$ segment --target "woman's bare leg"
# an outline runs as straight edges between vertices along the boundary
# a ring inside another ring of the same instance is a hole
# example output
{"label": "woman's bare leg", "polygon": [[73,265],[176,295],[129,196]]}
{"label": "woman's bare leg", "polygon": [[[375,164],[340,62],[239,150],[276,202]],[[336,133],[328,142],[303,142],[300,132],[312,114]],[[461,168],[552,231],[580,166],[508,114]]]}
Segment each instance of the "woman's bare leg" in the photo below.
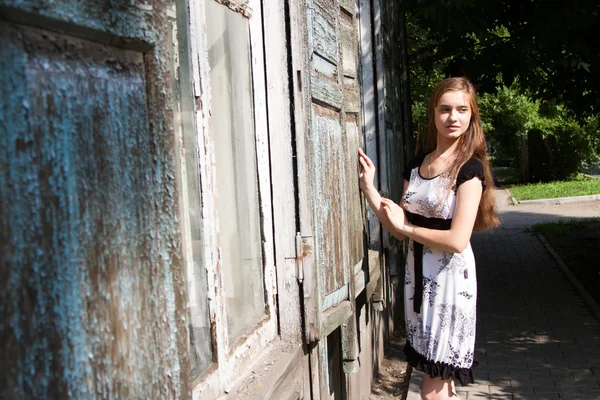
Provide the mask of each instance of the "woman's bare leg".
{"label": "woman's bare leg", "polygon": [[421,398],[424,400],[461,400],[456,393],[454,383],[452,378],[443,381],[440,377],[435,378],[431,378],[428,374],[424,373],[423,378],[423,382],[421,388]]}

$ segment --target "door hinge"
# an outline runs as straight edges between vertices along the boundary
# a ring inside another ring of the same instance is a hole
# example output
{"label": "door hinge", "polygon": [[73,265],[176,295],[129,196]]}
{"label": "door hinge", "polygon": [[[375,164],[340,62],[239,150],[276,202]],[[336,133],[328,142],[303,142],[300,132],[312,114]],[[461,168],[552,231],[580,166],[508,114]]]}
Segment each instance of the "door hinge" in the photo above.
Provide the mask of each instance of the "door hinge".
{"label": "door hinge", "polygon": [[297,276],[298,282],[302,283],[304,279],[304,274],[303,261],[305,257],[312,254],[312,247],[308,238],[303,238],[299,232],[298,232],[296,236],[296,256]]}

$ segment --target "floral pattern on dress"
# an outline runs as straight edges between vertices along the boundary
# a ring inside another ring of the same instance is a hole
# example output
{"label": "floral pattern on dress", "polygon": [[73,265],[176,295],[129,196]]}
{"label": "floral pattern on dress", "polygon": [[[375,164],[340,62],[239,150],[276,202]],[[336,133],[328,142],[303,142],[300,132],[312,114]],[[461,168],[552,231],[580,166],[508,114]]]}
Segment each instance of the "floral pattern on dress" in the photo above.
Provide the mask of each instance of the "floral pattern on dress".
{"label": "floral pattern on dress", "polygon": [[465,263],[464,257],[462,254],[443,251],[442,256],[438,261],[440,262],[438,273],[444,272],[451,273],[461,273],[464,271]]}
{"label": "floral pattern on dress", "polygon": [[474,352],[470,350],[468,350],[465,354],[462,361],[462,365],[472,365],[474,361]]}
{"label": "floral pattern on dress", "polygon": [[412,321],[408,320],[410,321],[406,321],[406,325],[407,341],[410,343],[415,343],[415,338],[417,337],[419,330],[419,326]]}
{"label": "floral pattern on dress", "polygon": [[437,353],[438,345],[438,341],[434,333],[432,333],[430,325],[426,325],[421,327],[419,331],[419,338],[421,346],[420,346],[426,356],[430,356]]}
{"label": "floral pattern on dress", "polygon": [[449,350],[445,362],[452,365],[458,365],[469,366],[473,364],[474,358],[474,353],[469,349],[466,350],[459,347],[453,346],[449,340],[447,343]]}
{"label": "floral pattern on dress", "polygon": [[459,348],[455,348],[452,344],[451,342],[448,342],[449,351],[448,355],[446,359],[446,363],[453,365],[460,365],[461,363],[462,356]]}
{"label": "floral pattern on dress", "polygon": [[419,188],[422,184],[426,182],[426,181],[422,179],[418,171],[418,167],[412,170],[411,175],[410,183],[412,184],[414,189],[415,189]]}
{"label": "floral pattern on dress", "polygon": [[430,307],[434,307],[434,299],[438,293],[438,289],[442,286],[435,281],[435,280],[430,277],[423,277],[423,300],[428,302]]}
{"label": "floral pattern on dress", "polygon": [[414,191],[407,191],[404,196],[403,199],[403,204],[406,205],[411,205],[411,203],[410,198],[418,192]]}
{"label": "floral pattern on dress", "polygon": [[455,304],[443,303],[437,306],[438,310],[438,315],[442,329],[448,329],[450,336],[457,338],[460,343],[464,343],[466,339],[475,335],[475,321],[476,321],[474,313],[470,313]]}
{"label": "floral pattern on dress", "polygon": [[469,300],[472,298],[473,298],[473,294],[470,293],[466,291],[460,291],[462,292],[458,292],[457,294],[466,298]]}
{"label": "floral pattern on dress", "polygon": [[410,271],[407,264],[405,266],[405,279],[404,281],[405,285],[412,285],[412,278],[410,272]]}
{"label": "floral pattern on dress", "polygon": [[420,199],[416,201],[418,208],[418,214],[422,215],[429,218],[434,218],[438,216],[438,205],[437,201],[430,199]]}

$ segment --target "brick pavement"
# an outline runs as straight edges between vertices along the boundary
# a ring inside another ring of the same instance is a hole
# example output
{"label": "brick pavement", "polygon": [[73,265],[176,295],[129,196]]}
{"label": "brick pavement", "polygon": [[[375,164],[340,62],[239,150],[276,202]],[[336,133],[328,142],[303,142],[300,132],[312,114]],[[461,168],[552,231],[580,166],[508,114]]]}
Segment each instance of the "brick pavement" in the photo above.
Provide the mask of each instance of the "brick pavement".
{"label": "brick pavement", "polygon": [[474,234],[471,240],[477,262],[478,286],[478,322],[476,342],[476,360],[480,363],[476,369],[476,383],[465,388],[458,386],[458,391],[463,400],[496,399],[584,399],[589,400],[600,399],[600,323],[593,317],[537,237],[520,229],[497,229],[493,231]]}

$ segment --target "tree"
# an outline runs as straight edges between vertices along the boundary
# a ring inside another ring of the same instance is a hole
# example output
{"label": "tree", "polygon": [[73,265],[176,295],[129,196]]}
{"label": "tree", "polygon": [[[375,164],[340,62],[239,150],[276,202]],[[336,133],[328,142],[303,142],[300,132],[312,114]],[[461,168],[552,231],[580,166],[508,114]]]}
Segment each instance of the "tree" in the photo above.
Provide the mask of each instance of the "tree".
{"label": "tree", "polygon": [[[529,133],[539,122],[539,105],[527,96],[521,93],[517,89],[504,86],[494,95],[489,94],[481,96],[480,100],[482,119],[491,142],[492,152],[510,159],[514,157],[518,163],[521,181],[526,182],[530,181],[529,154],[528,137]],[[516,153],[511,150],[518,149]]]}
{"label": "tree", "polygon": [[479,100],[483,125],[489,140],[490,152],[494,157],[494,165],[501,166],[519,165],[521,181],[549,181],[569,178],[586,166],[597,161],[600,153],[600,140],[598,136],[598,118],[594,116],[581,121],[570,116],[564,106],[555,103],[535,100],[524,94],[517,84],[510,87],[502,87],[495,93],[482,95]]}
{"label": "tree", "polygon": [[600,2],[589,0],[561,1],[539,0],[510,1],[504,0],[407,0],[406,7],[409,23],[426,33],[428,40],[414,43],[411,56],[413,63],[418,62],[426,72],[442,65],[444,75],[466,75],[477,84],[479,91],[492,92],[499,86],[511,86],[518,77],[520,86],[536,98],[564,103],[570,112],[583,118],[600,112],[600,52],[596,40]]}

